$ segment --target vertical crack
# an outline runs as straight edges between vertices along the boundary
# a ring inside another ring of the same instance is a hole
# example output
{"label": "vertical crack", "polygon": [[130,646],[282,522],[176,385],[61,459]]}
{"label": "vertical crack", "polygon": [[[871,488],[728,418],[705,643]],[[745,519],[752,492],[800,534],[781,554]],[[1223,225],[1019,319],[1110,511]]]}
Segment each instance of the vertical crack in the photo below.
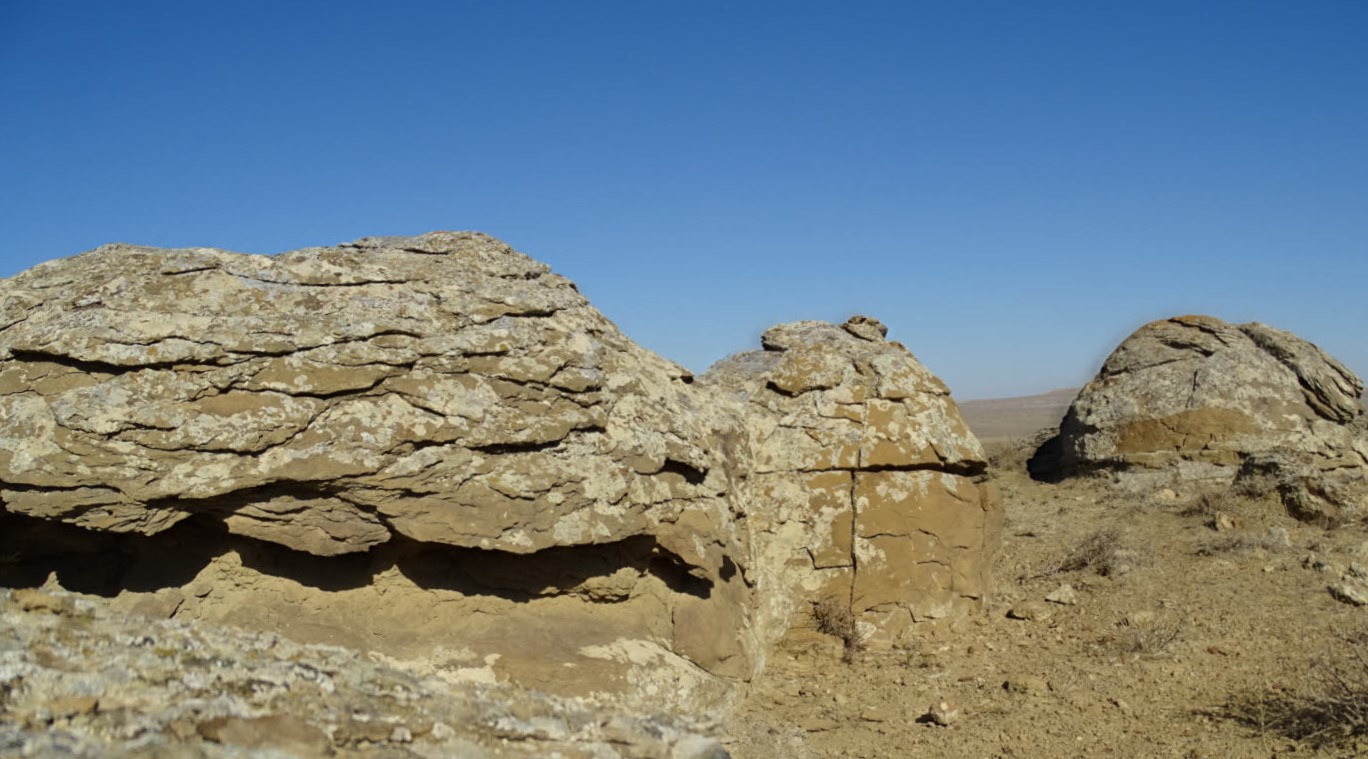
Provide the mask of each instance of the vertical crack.
{"label": "vertical crack", "polygon": [[859,572],[857,543],[858,537],[858,503],[856,494],[858,478],[858,472],[852,471],[850,491],[849,495],[851,516],[850,557],[851,573],[848,596],[848,606],[853,613],[855,600],[856,584],[856,579]]}

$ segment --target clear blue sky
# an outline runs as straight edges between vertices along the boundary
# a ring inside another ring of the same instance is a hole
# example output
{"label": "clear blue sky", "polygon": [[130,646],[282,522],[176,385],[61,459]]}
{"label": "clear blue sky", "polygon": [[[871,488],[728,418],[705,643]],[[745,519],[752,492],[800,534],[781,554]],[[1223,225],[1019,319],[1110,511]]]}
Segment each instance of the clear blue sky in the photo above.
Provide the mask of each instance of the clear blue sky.
{"label": "clear blue sky", "polygon": [[752,347],[770,323],[875,314],[962,398],[1024,394],[1083,383],[1120,339],[1145,321],[1190,312],[1271,323],[1313,340],[1364,375],[1368,366],[1368,1],[1218,1],[940,2],[459,2],[197,2],[0,0],[0,276],[112,241],[267,253],[376,235],[473,228],[498,236],[569,277],[633,339],[698,371],[728,353]]}

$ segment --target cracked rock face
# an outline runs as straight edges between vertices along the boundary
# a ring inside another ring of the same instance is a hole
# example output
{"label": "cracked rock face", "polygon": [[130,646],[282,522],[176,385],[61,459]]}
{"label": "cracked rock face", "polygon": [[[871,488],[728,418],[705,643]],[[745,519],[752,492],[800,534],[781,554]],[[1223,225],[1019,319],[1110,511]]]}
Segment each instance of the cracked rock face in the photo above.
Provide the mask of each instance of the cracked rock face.
{"label": "cracked rock face", "polygon": [[477,233],[440,232],[411,238],[377,238],[266,257],[199,248],[168,250],[116,245],[36,267],[0,284],[0,558],[3,584],[53,583],[114,597],[116,606],[156,616],[233,624],[400,657],[467,680],[505,681],[576,695],[622,694],[665,709],[715,703],[753,673],[802,600],[843,593],[881,633],[896,638],[914,621],[955,615],[983,597],[1000,514],[990,488],[978,482],[984,459],[944,388],[873,319],[782,325],[766,332],[763,352],[733,357],[707,383],[631,342],[563,278],[497,240]]}
{"label": "cracked rock face", "polygon": [[913,623],[958,616],[979,605],[990,588],[989,568],[998,547],[1002,513],[995,487],[981,479],[987,463],[977,439],[969,432],[945,385],[921,365],[902,344],[885,341],[886,327],[869,317],[855,317],[842,326],[808,321],[779,325],[763,334],[763,351],[739,354],[716,364],[703,380],[744,400],[752,450],[751,503],[760,504],[751,525],[760,586],[790,588],[791,592],[760,595],[771,606],[763,618],[783,626],[809,604],[832,598],[848,602],[871,642],[896,642],[910,635]]}
{"label": "cracked rock face", "polygon": [[1249,456],[1273,453],[1292,456],[1321,472],[1341,471],[1359,478],[1368,466],[1368,440],[1363,433],[1362,380],[1317,347],[1287,332],[1257,323],[1234,325],[1206,316],[1184,316],[1147,324],[1122,343],[1107,360],[1096,378],[1084,387],[1066,415],[1058,437],[1041,448],[1032,463],[1033,474],[1049,479],[1102,470],[1143,477],[1156,475],[1186,479],[1231,480]]}
{"label": "cracked rock face", "polygon": [[[580,668],[532,681],[550,688],[572,679],[590,691],[658,687],[627,681],[642,661],[681,667],[686,682],[751,672],[744,581],[728,562],[745,554],[732,521],[737,506],[726,452],[734,423],[702,399],[685,370],[632,344],[564,279],[492,238],[472,233],[437,233],[408,239],[376,239],[267,257],[204,249],[162,250],[116,245],[38,267],[0,284],[0,496],[8,512],[106,532],[155,537],[187,524],[168,541],[222,541],[222,550],[191,570],[212,592],[179,601],[177,614],[292,629],[302,637],[330,638],[363,628],[354,644],[413,655],[428,636],[459,651],[463,667],[495,678],[541,649]],[[313,596],[271,572],[272,560],[235,535],[323,558],[365,553],[365,571],[332,569],[352,586],[304,616],[290,610]],[[577,546],[607,574],[555,570]],[[497,559],[525,555],[534,586]],[[516,635],[481,622],[481,615],[503,615]],[[448,547],[446,570],[433,569],[432,548]],[[714,638],[700,643],[696,620],[714,624]],[[210,527],[229,537],[183,537]],[[136,565],[126,572],[154,577],[156,568]],[[446,586],[427,602],[421,595],[438,582]]]}
{"label": "cracked rock face", "polygon": [[0,349],[0,477],[10,510],[97,529],[154,534],[195,513],[220,512],[230,530],[321,556],[364,551],[399,534],[425,542],[527,553],[551,546],[596,543],[646,532],[661,519],[652,506],[706,499],[726,490],[706,417],[667,414],[690,396],[685,371],[634,347],[564,279],[489,237],[441,233],[403,240],[368,239],[335,248],[302,250],[271,258],[200,249],[166,251],[115,245],[28,271],[5,284]]}

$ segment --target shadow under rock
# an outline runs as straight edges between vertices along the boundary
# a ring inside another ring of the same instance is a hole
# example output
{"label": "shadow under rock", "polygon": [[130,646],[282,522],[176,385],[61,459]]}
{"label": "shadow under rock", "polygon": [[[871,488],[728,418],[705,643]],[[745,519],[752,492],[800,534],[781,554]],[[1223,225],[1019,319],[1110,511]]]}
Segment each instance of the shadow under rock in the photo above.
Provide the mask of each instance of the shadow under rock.
{"label": "shadow under rock", "polygon": [[36,588],[53,576],[67,590],[111,598],[125,592],[147,593],[189,585],[211,562],[233,551],[244,567],[265,575],[285,578],[324,592],[340,592],[374,585],[379,574],[395,568],[420,587],[522,602],[538,597],[574,593],[604,601],[623,600],[637,578],[650,573],[675,592],[707,599],[713,587],[710,580],[697,576],[683,560],[661,547],[651,536],[635,536],[606,544],[548,548],[528,555],[418,542],[399,536],[365,553],[324,557],[229,533],[219,516],[197,513],[158,535],[112,534],[0,510],[0,586]]}

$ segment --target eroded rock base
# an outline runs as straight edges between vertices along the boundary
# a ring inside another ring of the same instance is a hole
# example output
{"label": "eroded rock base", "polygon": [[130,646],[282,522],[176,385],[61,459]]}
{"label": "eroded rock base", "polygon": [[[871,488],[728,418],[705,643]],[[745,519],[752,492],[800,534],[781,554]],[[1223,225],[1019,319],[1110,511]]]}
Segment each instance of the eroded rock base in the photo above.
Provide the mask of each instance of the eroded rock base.
{"label": "eroded rock base", "polygon": [[154,618],[204,622],[277,633],[298,642],[338,645],[396,660],[455,681],[511,682],[555,693],[618,695],[663,709],[721,702],[727,692],[717,678],[660,644],[678,635],[670,621],[705,603],[715,589],[646,536],[605,545],[547,549],[527,556],[399,540],[359,556],[319,557],[232,535],[216,520],[193,517],[154,537],[101,532],[0,512],[0,586],[58,588],[110,598],[112,608]]}
{"label": "eroded rock base", "polygon": [[680,718],[632,716],[576,699],[559,698],[510,686],[459,682],[447,672],[424,673],[396,667],[336,646],[300,645],[281,636],[171,620],[155,621],[118,612],[109,603],[56,591],[0,589],[0,756],[201,757],[294,756],[537,757],[670,757],[674,759],[717,759],[728,755],[718,742]]}

